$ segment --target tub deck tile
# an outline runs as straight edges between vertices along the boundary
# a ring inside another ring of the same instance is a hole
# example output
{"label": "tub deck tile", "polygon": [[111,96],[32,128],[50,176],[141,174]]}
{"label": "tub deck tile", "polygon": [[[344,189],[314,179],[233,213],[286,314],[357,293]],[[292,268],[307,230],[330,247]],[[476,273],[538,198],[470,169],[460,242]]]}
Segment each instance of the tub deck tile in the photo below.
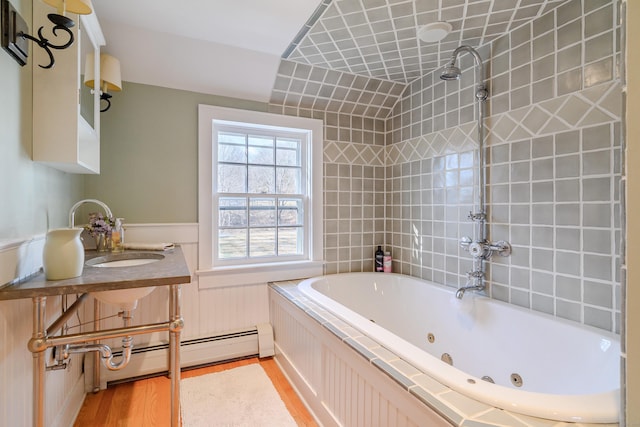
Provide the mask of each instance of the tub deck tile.
{"label": "tub deck tile", "polygon": [[351,337],[353,338],[357,338],[363,336],[363,334],[358,330],[350,326],[345,326],[347,327],[340,327],[340,329]]}
{"label": "tub deck tile", "polygon": [[336,317],[335,318],[331,320],[331,323],[337,328],[343,331],[345,331],[349,328],[353,329],[352,327],[345,322]]}
{"label": "tub deck tile", "polygon": [[328,322],[326,322],[321,325],[327,329],[336,336],[342,341],[345,341],[348,337],[349,339],[349,335],[338,328],[333,324]]}
{"label": "tub deck tile", "polygon": [[323,324],[327,321],[326,320],[314,310],[307,310],[306,313],[311,317],[315,319],[318,323]]}
{"label": "tub deck tile", "polygon": [[[522,422],[525,426],[530,427],[588,427],[588,425],[569,423],[533,417],[520,414],[512,413],[502,410],[502,412],[508,414]],[[608,425],[597,425],[601,427],[605,427]]]}
{"label": "tub deck tile", "polygon": [[416,385],[435,395],[449,390],[449,388],[431,377],[421,372],[419,375],[412,377],[412,379]]}
{"label": "tub deck tile", "polygon": [[453,425],[459,426],[465,418],[465,414],[459,408],[453,407],[446,403],[443,397],[451,393],[456,393],[450,390],[449,390],[443,393],[438,394],[437,398],[430,401],[429,406],[451,422],[455,424]]}
{"label": "tub deck tile", "polygon": [[391,363],[390,362],[395,360],[399,360],[399,358],[396,354],[389,350],[379,345],[378,346],[371,349],[378,357],[378,358],[387,363]]}
{"label": "tub deck tile", "polygon": [[290,287],[284,286],[281,284],[277,285],[279,286],[272,286],[273,289],[278,293],[286,297],[291,300],[292,299],[292,295],[289,291]]}
{"label": "tub deck tile", "polygon": [[[531,427],[515,417],[504,411],[496,408],[491,408],[490,410],[482,414],[475,416],[471,419],[464,420],[460,427]],[[554,424],[549,424],[546,426],[550,427]]]}
{"label": "tub deck tile", "polygon": [[440,406],[440,402],[437,396],[433,393],[431,393],[422,387],[414,386],[409,389],[409,392],[423,403],[436,412],[440,415],[447,419],[451,422],[455,422],[447,414],[442,412],[439,408]]}
{"label": "tub deck tile", "polygon": [[373,340],[367,336],[363,335],[362,335],[358,337],[354,337],[355,340],[366,348],[370,350],[372,350],[376,348],[380,348],[380,344]]}
{"label": "tub deck tile", "polygon": [[352,338],[347,338],[343,341],[351,347],[358,353],[362,356],[369,362],[378,357],[368,349]]}
{"label": "tub deck tile", "polygon": [[306,312],[307,310],[307,306],[302,302],[297,299],[293,298],[289,300],[291,301],[291,302],[303,311]]}
{"label": "tub deck tile", "polygon": [[376,358],[371,361],[372,364],[380,369],[387,375],[401,386],[407,391],[415,385],[412,381],[388,363],[380,359]]}
{"label": "tub deck tile", "polygon": [[318,308],[314,310],[316,311],[315,312],[322,317],[325,321],[325,323],[331,323],[338,319],[335,315],[328,311],[322,308]]}
{"label": "tub deck tile", "polygon": [[[466,419],[482,413],[485,413],[493,408],[493,407],[466,396],[458,392],[451,390],[451,391],[440,395],[442,400],[449,405],[464,414]],[[512,427],[518,427],[517,425]]]}
{"label": "tub deck tile", "polygon": [[397,359],[390,362],[389,363],[396,369],[408,378],[410,378],[413,382],[413,377],[419,376],[422,372],[416,368],[412,365],[401,359]]}

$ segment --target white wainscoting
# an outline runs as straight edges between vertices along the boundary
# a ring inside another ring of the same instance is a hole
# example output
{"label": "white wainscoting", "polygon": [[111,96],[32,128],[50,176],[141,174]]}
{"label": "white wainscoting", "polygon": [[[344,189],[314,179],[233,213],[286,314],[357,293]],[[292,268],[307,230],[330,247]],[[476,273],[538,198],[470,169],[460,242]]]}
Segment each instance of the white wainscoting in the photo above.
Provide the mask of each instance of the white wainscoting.
{"label": "white wainscoting", "polygon": [[[262,323],[269,323],[268,288],[266,283],[200,289],[194,274],[191,283],[182,286],[182,312],[185,322],[182,339],[189,340],[222,335],[231,331],[249,330]],[[3,385],[0,389],[0,426],[24,426],[32,424],[32,356],[26,347],[32,332],[32,305],[29,299],[0,301],[0,377]],[[69,369],[47,372],[45,420],[48,426],[71,426],[84,398],[83,355],[73,355]],[[197,271],[198,249],[197,224],[126,224],[125,241],[145,243],[172,242],[181,245],[191,272]],[[28,276],[41,268],[44,234],[23,239],[0,242],[0,285]],[[195,364],[218,360],[228,354],[232,357],[256,353],[255,343],[240,339],[239,350],[229,349],[227,345],[212,344],[210,348],[199,347],[197,351],[183,351],[183,365]],[[166,320],[168,309],[168,290],[160,287],[140,301],[134,315],[134,323],[149,323]],[[150,371],[143,359],[146,355],[133,355],[134,362],[111,379],[130,378]],[[164,333],[135,337],[134,346],[139,348],[168,342],[168,335]],[[48,298],[47,323],[51,322],[61,313],[62,297]],[[82,323],[93,318],[93,301],[89,300],[79,312]],[[102,328],[120,327],[123,323],[118,316],[102,321]],[[117,316],[116,309],[101,303],[101,316]],[[76,327],[69,332],[78,332],[78,319],[74,316],[68,325]],[[122,346],[119,339],[107,341],[117,350]],[[158,356],[152,357],[148,359],[157,366]],[[69,299],[69,305],[74,299],[72,295]],[[89,325],[82,330],[93,328]]]}
{"label": "white wainscoting", "polygon": [[[32,334],[32,303],[30,299],[0,301],[0,384],[0,426],[27,426],[32,424],[32,371],[32,355],[27,348],[27,343]],[[82,355],[73,355],[68,369],[47,372],[45,396],[45,425],[50,426],[68,426],[72,424],[84,398],[82,376]],[[44,242],[44,234],[27,238],[0,242],[0,286],[16,280],[24,279],[38,271],[42,265],[42,250]],[[47,323],[51,322],[61,313],[62,297],[48,297],[47,302]],[[47,350],[47,360],[49,363],[51,351]],[[68,299],[69,304],[75,300],[73,296]]]}
{"label": "white wainscoting", "polygon": [[[179,244],[182,248],[192,275],[192,282],[182,286],[182,313],[185,324],[182,334],[182,341],[219,336],[230,332],[248,330],[261,323],[269,323],[268,290],[267,283],[228,286],[222,285],[209,289],[199,289],[196,272],[198,259],[198,224],[127,224],[125,238],[128,243],[152,243],[169,242]],[[257,353],[255,349],[257,344],[248,344],[242,340],[238,343],[232,340],[226,346],[217,342],[199,345],[197,351],[191,351],[197,347],[185,346],[181,352],[182,366],[189,366]],[[134,377],[164,370],[158,360],[167,360],[166,349],[145,354],[133,354],[131,365],[120,371],[110,372],[105,369],[101,369],[102,387],[108,381]],[[168,287],[159,287],[140,301],[134,313],[134,323],[151,323],[165,320],[168,312]],[[134,337],[134,347],[139,349],[168,343],[167,332]],[[118,317],[112,317],[102,322],[102,328],[122,327],[122,320]],[[116,309],[101,303],[101,317],[116,316]],[[121,348],[121,339],[104,341],[115,349]],[[89,303],[85,310],[93,310],[93,303]],[[85,311],[86,316],[93,313]]]}

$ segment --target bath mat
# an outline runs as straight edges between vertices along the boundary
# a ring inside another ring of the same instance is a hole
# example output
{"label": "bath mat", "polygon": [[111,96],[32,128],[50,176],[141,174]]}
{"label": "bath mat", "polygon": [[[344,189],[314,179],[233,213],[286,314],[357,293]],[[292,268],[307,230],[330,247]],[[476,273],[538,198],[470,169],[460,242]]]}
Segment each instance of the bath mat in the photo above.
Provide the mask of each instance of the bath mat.
{"label": "bath mat", "polygon": [[267,426],[282,427],[289,426],[293,427],[297,425],[291,416],[263,368],[258,364],[252,364],[224,371],[181,380],[181,406],[183,427],[232,427],[262,427]]}

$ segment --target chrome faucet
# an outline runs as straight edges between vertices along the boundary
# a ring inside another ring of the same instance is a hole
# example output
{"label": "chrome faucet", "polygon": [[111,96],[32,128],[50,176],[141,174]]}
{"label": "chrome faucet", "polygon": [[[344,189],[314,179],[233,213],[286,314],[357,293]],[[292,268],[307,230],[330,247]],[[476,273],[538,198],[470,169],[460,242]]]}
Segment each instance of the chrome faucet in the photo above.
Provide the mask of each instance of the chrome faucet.
{"label": "chrome faucet", "polygon": [[455,295],[457,299],[462,299],[466,291],[481,291],[485,289],[484,283],[480,285],[471,285],[462,287],[457,289]]}
{"label": "chrome faucet", "polygon": [[85,199],[78,202],[71,207],[69,214],[69,227],[74,229],[75,215],[76,211],[82,204],[87,203],[94,203],[100,205],[105,211],[107,217],[113,217],[112,211],[110,209],[105,203],[96,199]]}
{"label": "chrome faucet", "polygon": [[[457,299],[462,299],[466,291],[480,291],[485,290],[484,277],[484,271],[480,270],[475,270],[467,273],[468,280],[466,285],[457,289],[455,295]],[[474,282],[474,284],[470,285],[471,282]]]}

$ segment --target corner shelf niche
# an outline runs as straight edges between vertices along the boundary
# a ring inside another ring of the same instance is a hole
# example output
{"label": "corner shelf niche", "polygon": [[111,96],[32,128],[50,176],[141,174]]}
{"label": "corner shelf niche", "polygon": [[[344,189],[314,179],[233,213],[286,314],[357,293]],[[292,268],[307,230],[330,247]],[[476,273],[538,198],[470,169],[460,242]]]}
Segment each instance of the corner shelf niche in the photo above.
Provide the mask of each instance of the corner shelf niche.
{"label": "corner shelf niche", "polygon": [[[55,64],[52,69],[43,69],[39,65],[49,63],[47,53],[36,45],[31,45],[31,63],[33,70],[33,160],[68,173],[89,174],[100,174],[100,118],[99,75],[100,47],[105,45],[105,39],[96,16],[94,11],[89,15],[68,14],[77,23],[72,29],[76,40],[67,50],[54,50]],[[53,10],[37,0],[33,5],[33,30],[45,26],[45,31],[50,31],[51,25],[45,16]],[[92,94],[88,94],[91,89],[85,87],[83,82],[84,64],[86,52],[94,52],[95,87]],[[88,101],[88,105],[80,105]]]}

